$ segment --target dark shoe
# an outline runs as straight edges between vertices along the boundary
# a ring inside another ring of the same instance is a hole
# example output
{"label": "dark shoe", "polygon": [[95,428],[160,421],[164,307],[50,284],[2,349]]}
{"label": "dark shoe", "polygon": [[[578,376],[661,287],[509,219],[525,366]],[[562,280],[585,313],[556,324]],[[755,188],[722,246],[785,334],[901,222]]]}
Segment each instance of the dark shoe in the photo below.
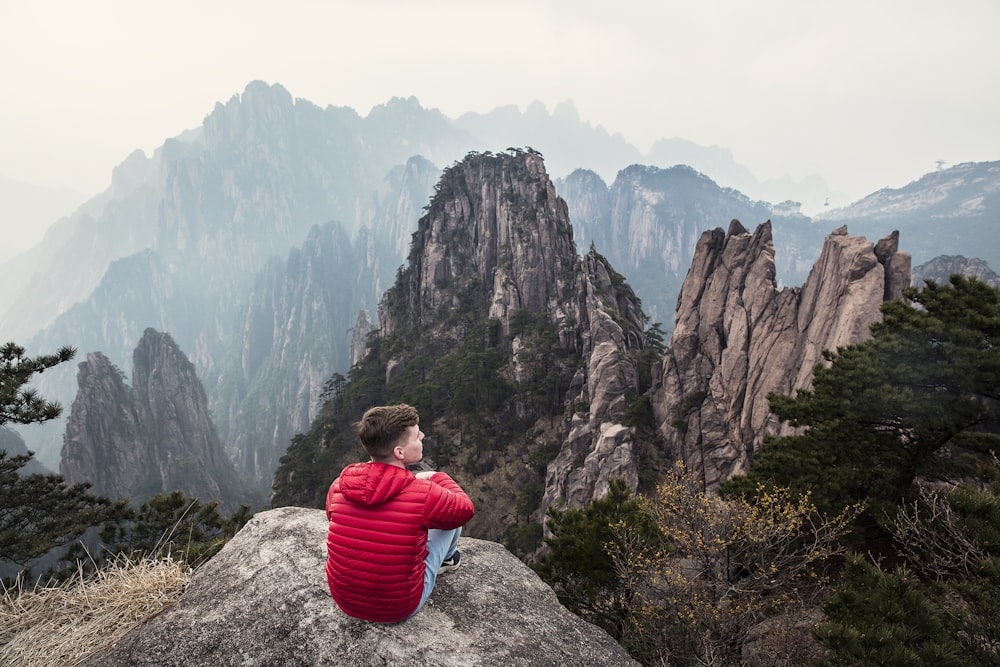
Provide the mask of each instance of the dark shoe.
{"label": "dark shoe", "polygon": [[461,557],[460,552],[457,549],[449,558],[443,561],[438,571],[438,575],[460,567]]}

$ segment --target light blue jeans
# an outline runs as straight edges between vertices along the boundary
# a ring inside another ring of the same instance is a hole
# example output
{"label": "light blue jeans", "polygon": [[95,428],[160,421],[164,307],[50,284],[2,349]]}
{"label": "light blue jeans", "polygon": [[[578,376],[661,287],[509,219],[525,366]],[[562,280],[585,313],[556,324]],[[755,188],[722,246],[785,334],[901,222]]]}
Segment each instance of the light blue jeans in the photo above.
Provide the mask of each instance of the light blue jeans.
{"label": "light blue jeans", "polygon": [[411,616],[421,609],[429,597],[435,585],[439,569],[444,560],[448,559],[455,552],[462,527],[450,530],[428,529],[427,547],[428,553],[425,559],[424,586],[422,596],[416,609]]}

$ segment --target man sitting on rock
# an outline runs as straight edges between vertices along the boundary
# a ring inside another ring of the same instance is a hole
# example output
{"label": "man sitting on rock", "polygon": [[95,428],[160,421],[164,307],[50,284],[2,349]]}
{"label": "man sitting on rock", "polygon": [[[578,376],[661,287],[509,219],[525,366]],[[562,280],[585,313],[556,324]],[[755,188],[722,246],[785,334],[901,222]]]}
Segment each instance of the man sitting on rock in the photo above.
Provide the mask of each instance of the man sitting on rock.
{"label": "man sitting on rock", "polygon": [[326,573],[332,596],[337,605],[348,615],[374,622],[387,623],[402,621],[417,612],[427,600],[440,573],[458,567],[460,559],[457,543],[462,527],[474,514],[474,504],[459,485],[443,472],[430,471],[412,472],[406,467],[421,461],[424,433],[419,430],[417,410],[407,404],[369,408],[356,425],[361,443],[372,460],[347,466],[329,488],[325,509],[329,520]]}

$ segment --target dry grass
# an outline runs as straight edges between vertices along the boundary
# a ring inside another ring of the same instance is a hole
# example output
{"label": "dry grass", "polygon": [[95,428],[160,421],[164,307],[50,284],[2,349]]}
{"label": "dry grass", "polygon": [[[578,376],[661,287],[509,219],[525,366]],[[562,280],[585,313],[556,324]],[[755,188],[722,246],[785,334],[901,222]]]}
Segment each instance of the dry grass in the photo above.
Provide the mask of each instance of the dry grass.
{"label": "dry grass", "polygon": [[77,665],[92,654],[108,647],[144,620],[179,599],[193,573],[185,564],[169,559],[146,559],[135,562],[120,557],[92,575],[85,577],[81,569],[79,575],[61,585],[51,587],[37,586],[31,590],[24,590],[20,584],[4,591],[0,604],[0,664],[29,667]]}

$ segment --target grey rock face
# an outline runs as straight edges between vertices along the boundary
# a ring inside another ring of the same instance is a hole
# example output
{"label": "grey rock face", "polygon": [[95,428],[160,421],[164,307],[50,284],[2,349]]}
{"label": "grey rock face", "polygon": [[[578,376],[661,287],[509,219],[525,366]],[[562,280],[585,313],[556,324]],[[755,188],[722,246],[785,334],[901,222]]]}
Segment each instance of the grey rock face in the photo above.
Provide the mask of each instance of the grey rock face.
{"label": "grey rock face", "polygon": [[[409,308],[404,312],[409,324],[432,325],[438,308],[449,303],[455,289],[472,280],[492,290],[490,317],[498,319],[507,326],[509,314],[518,309],[538,314],[556,306],[565,291],[567,276],[572,277],[576,254],[565,202],[557,196],[540,156],[524,153],[517,159],[467,159],[450,170],[431,206],[413,238],[407,283],[396,288],[405,292]],[[401,323],[396,320],[403,314],[383,305],[379,307],[379,323],[386,335],[392,335]]]}
{"label": "grey rock face", "polygon": [[[638,483],[638,474],[633,445],[633,430],[620,423],[627,409],[630,394],[634,395],[639,385],[638,370],[634,355],[628,353],[642,349],[643,315],[635,301],[626,297],[609,304],[607,296],[616,293],[612,278],[613,270],[592,250],[584,259],[578,291],[583,302],[582,312],[585,328],[582,334],[587,352],[585,365],[578,374],[579,393],[566,399],[570,407],[564,419],[565,435],[557,457],[548,465],[541,513],[554,502],[573,507],[583,506],[606,493],[612,478],[624,478],[634,489]],[[589,405],[586,414],[574,411],[573,404]]]}
{"label": "grey rock face", "polygon": [[992,266],[1000,266],[1000,244],[982,241],[995,238],[997,206],[1000,202],[1000,161],[959,164],[931,172],[900,188],[884,188],[846,207],[834,209],[816,217],[816,221],[828,229],[838,225],[849,225],[851,229],[870,238],[877,238],[894,229],[902,230],[907,240],[907,248],[917,263],[925,263],[942,254],[980,258]]}
{"label": "grey rock face", "polygon": [[210,561],[198,570],[180,601],[131,632],[109,651],[88,661],[91,667],[174,665],[197,666],[259,665],[447,665],[451,666],[500,665],[637,665],[604,631],[574,616],[559,604],[554,593],[528,568],[499,544],[466,538],[461,539],[462,567],[441,577],[426,606],[403,623],[382,625],[351,618],[340,611],[330,597],[324,572],[326,521],[323,511],[289,507],[259,513]]}
{"label": "grey rock face", "polygon": [[866,340],[871,324],[879,320],[882,301],[898,297],[909,280],[909,256],[897,250],[898,234],[885,238],[876,245],[841,228],[827,236],[820,256],[802,288],[776,289],[774,269],[774,249],[769,222],[759,226],[752,235],[735,219],[726,233],[719,229],[703,233],[679,298],[674,332],[651,392],[651,403],[669,457],[683,460],[691,470],[702,472],[709,488],[737,473],[745,471],[765,434],[782,432],[766,401],[768,392],[789,393],[809,386],[815,365],[822,360],[822,352]]}
{"label": "grey rock face", "polygon": [[[414,236],[409,269],[380,308],[380,329],[388,337],[405,325],[435,330],[438,338],[460,340],[466,331],[449,329],[441,313],[455,307],[455,292],[465,285],[483,285],[487,319],[498,321],[504,338],[511,333],[511,317],[520,312],[547,318],[555,327],[557,343],[545,356],[562,354],[580,360],[563,380],[570,386],[561,404],[569,407],[562,419],[559,453],[547,470],[541,511],[553,502],[581,505],[606,492],[611,477],[638,480],[632,449],[633,431],[619,424],[629,403],[638,393],[637,353],[644,347],[644,317],[638,300],[623,279],[593,247],[582,259],[577,255],[566,204],[557,196],[540,155],[516,150],[514,155],[473,157],[448,170],[439,187],[439,192]],[[517,351],[523,341],[516,335],[511,340],[514,362],[509,375],[518,383],[531,372],[519,366]],[[543,418],[540,406],[523,406],[521,417]],[[387,375],[405,365],[405,358],[390,361]]]}
{"label": "grey rock face", "polygon": [[114,498],[130,498],[139,481],[145,479],[152,468],[150,450],[140,445],[143,440],[133,397],[120,371],[100,352],[87,353],[86,361],[78,365],[78,394],[72,405],[60,463],[60,472],[68,484],[90,482],[94,493]]}
{"label": "grey rock face", "polygon": [[219,500],[226,509],[233,509],[243,492],[234,468],[222,448],[209,414],[206,395],[192,365],[168,335],[148,329],[134,352],[132,386],[128,387],[121,372],[101,353],[89,353],[78,371],[79,392],[72,405],[64,440],[60,471],[68,484],[91,482],[95,494],[141,501],[155,494],[179,490],[204,502]]}
{"label": "grey rock face", "polygon": [[364,355],[367,342],[367,335],[374,329],[374,325],[371,321],[370,315],[367,310],[361,310],[358,314],[352,333],[350,348],[350,361],[349,366],[353,367]]}
{"label": "grey rock face", "polygon": [[952,274],[959,274],[967,277],[974,278],[994,287],[1000,287],[1000,275],[996,274],[982,259],[951,255],[941,255],[922,265],[914,267],[912,275],[912,285],[922,288],[925,280],[932,280],[938,284],[947,284]]}
{"label": "grey rock face", "polygon": [[344,338],[342,323],[359,308],[358,294],[348,287],[355,274],[355,262],[349,238],[339,225],[330,224],[314,227],[302,248],[293,249],[284,263],[275,258],[259,274],[247,298],[241,326],[232,343],[239,351],[224,366],[212,406],[219,418],[218,429],[226,438],[228,450],[243,479],[266,495],[281,455],[294,434],[305,430],[316,414],[321,386],[336,368],[346,368],[350,343]]}
{"label": "grey rock face", "polygon": [[677,296],[701,233],[721,220],[736,218],[762,221],[768,218],[771,208],[760,202],[753,202],[740,193],[720,187],[709,178],[688,167],[678,166],[662,169],[634,164],[621,171],[609,188],[595,173],[578,170],[558,182],[556,186],[567,201],[574,228],[581,242],[592,242],[620,272],[628,276],[631,285],[642,300],[644,309],[654,322],[663,322],[669,330],[669,319],[676,305]]}

